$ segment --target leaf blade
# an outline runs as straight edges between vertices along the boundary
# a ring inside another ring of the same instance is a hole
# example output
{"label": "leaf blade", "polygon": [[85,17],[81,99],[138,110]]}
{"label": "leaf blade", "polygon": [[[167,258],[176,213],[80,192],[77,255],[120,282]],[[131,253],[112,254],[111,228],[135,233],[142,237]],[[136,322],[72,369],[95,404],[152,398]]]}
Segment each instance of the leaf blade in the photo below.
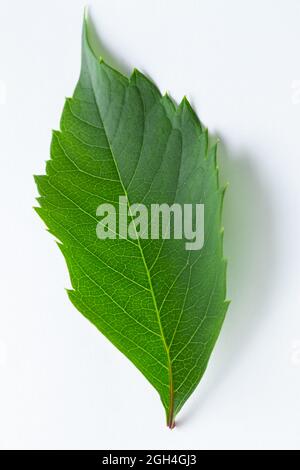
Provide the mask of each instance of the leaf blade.
{"label": "leaf blade", "polygon": [[[186,99],[177,107],[166,94],[163,98],[155,85],[136,69],[128,79],[96,58],[89,45],[86,21],[83,30],[82,65],[80,77],[73,98],[66,100],[61,120],[61,130],[52,134],[51,159],[47,164],[46,175],[35,178],[40,194],[38,212],[50,230],[60,241],[59,245],[68,266],[73,290],[68,292],[71,301],[105,336],[137,366],[159,393],[166,411],[168,425],[173,428],[175,416],[200,381],[224,319],[227,307],[225,286],[226,268],[222,253],[221,212],[223,196],[219,187],[216,163],[216,148],[208,149],[208,135]],[[96,219],[95,210],[101,202],[116,203],[120,194],[127,198],[129,215],[131,203],[204,203],[207,216],[205,231],[205,247],[199,252],[185,251],[183,240],[101,240],[101,247],[95,235]]]}

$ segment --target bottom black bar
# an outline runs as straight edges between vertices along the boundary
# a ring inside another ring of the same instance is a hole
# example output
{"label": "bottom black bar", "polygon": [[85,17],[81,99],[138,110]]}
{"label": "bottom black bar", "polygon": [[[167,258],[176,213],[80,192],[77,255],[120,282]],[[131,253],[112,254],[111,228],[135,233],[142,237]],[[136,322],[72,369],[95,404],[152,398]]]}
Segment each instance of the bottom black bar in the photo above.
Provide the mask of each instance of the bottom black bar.
{"label": "bottom black bar", "polygon": [[23,464],[27,459],[31,464],[36,461],[40,464],[44,462],[54,465],[61,464],[65,462],[69,465],[74,463],[75,465],[82,464],[84,468],[91,467],[101,467],[105,468],[112,465],[127,468],[138,468],[142,466],[148,465],[148,468],[154,467],[161,465],[193,468],[196,464],[200,462],[199,458],[202,451],[196,450],[125,450],[60,450],[6,450],[1,452],[0,460],[0,464],[8,458],[11,463],[20,460]]}

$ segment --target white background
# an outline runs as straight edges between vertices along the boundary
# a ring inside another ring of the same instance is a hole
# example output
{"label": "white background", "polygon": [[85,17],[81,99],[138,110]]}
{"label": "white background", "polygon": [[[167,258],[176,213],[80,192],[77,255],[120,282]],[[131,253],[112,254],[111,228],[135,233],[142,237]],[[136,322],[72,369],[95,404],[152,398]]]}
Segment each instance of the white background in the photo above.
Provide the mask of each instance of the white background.
{"label": "white background", "polygon": [[223,179],[230,182],[224,208],[225,252],[229,261],[228,296],[232,301],[225,324],[204,379],[179,415],[177,428],[170,432],[165,426],[163,409],[156,393],[143,377],[70,303],[64,290],[69,284],[65,263],[53,240],[32,208],[37,193],[31,174],[44,172],[44,161],[48,158],[51,128],[58,128],[64,97],[72,94],[79,73],[81,26],[85,1],[77,0],[0,0],[0,201],[1,205],[0,260],[1,279],[0,316],[0,448],[199,449],[275,449],[300,448],[300,304],[299,300],[300,232],[299,214],[300,194],[299,176],[300,168],[300,2],[296,0],[177,0],[96,0],[91,2],[90,13],[103,45],[105,59],[126,73],[136,66],[149,75],[163,91],[168,90],[177,101],[186,93],[205,125],[222,140],[219,162]]}

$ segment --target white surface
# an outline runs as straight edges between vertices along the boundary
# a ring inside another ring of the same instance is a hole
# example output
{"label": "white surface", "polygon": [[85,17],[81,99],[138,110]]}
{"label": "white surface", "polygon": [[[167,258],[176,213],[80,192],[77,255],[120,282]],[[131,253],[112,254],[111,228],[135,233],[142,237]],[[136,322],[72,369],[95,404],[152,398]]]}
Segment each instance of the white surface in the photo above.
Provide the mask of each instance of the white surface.
{"label": "white surface", "polygon": [[153,78],[162,91],[168,90],[177,101],[187,93],[205,125],[222,139],[223,145],[219,162],[224,177],[231,182],[225,202],[225,251],[229,261],[229,296],[232,300],[227,319],[203,381],[180,414],[177,428],[171,432],[164,426],[164,413],[157,394],[134,367],[72,307],[63,288],[70,286],[65,263],[52,238],[32,209],[37,192],[31,174],[42,173],[49,153],[50,128],[58,128],[64,97],[72,94],[79,73],[81,26],[84,0],[23,1],[1,0],[0,41],[1,268],[0,367],[0,448],[199,449],[300,448],[300,307],[299,297],[300,111],[300,3],[296,0],[219,0],[150,0],[91,1],[91,15],[104,44],[124,71],[136,66]]}

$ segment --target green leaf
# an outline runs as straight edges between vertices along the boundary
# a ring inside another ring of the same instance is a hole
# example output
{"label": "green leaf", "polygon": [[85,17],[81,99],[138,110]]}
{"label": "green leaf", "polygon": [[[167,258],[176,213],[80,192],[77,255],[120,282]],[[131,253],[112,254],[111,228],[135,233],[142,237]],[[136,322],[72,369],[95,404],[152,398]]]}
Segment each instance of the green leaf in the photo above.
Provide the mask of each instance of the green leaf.
{"label": "green leaf", "polygon": [[[166,412],[168,427],[175,426],[175,417],[201,379],[222,325],[228,304],[226,300],[226,264],[223,258],[221,217],[223,193],[219,186],[216,162],[216,145],[209,146],[207,130],[202,126],[186,98],[177,107],[167,95],[162,96],[154,84],[136,69],[128,79],[96,57],[89,44],[87,24],[84,20],[81,75],[72,98],[66,100],[61,120],[60,130],[53,133],[51,148],[51,159],[47,162],[45,175],[35,177],[40,195],[37,211],[55,237],[66,260],[73,288],[68,293],[73,304],[88,319],[123,353],[132,361],[159,393]],[[117,203],[120,195],[127,196],[128,204],[143,203],[148,206],[153,203],[204,204],[205,216],[205,236],[203,248],[199,251],[186,251],[185,240],[98,239],[96,235],[97,218],[96,210],[100,203]]]}

